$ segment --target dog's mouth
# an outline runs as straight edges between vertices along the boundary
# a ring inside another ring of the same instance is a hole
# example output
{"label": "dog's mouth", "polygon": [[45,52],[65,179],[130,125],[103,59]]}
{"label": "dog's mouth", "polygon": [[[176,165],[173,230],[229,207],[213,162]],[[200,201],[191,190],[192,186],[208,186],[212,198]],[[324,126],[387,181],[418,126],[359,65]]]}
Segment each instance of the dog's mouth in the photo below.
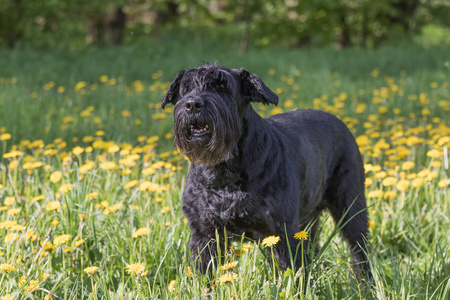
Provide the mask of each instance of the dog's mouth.
{"label": "dog's mouth", "polygon": [[190,135],[194,136],[195,137],[201,137],[206,135],[211,134],[211,130],[208,124],[196,123],[195,124],[191,124],[189,131]]}

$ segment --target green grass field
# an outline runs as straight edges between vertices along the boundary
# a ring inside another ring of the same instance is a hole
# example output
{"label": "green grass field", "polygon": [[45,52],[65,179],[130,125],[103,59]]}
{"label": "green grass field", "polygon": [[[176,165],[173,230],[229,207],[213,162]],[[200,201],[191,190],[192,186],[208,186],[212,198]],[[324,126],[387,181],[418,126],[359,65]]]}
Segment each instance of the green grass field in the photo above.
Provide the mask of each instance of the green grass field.
{"label": "green grass field", "polygon": [[[448,47],[423,48],[410,44],[372,49],[350,49],[339,52],[330,48],[295,50],[275,49],[254,49],[243,55],[213,42],[196,43],[180,40],[107,49],[95,49],[72,52],[18,50],[0,52],[0,299],[200,299],[450,299],[450,178],[448,149],[450,145],[450,51]],[[298,108],[314,108],[329,111],[340,117],[354,133],[364,158],[370,221],[370,259],[374,280],[370,288],[355,282],[347,249],[329,216],[322,218],[320,239],[321,251],[311,266],[306,292],[302,293],[302,271],[274,272],[270,253],[259,241],[241,240],[228,245],[224,260],[214,267],[214,277],[207,277],[196,273],[187,248],[190,232],[181,211],[180,201],[189,162],[172,147],[172,108],[159,109],[159,101],[178,70],[201,65],[202,61],[213,60],[233,68],[244,67],[260,76],[266,84],[280,96],[280,106],[253,105],[261,115],[267,116]]]}

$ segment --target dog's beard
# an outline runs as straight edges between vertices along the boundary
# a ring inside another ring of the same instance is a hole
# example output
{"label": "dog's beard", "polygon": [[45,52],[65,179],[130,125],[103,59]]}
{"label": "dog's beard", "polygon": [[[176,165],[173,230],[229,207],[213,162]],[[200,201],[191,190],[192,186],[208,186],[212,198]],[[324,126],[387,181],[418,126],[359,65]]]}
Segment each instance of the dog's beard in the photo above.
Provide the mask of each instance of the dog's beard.
{"label": "dog's beard", "polygon": [[182,106],[175,108],[174,141],[175,146],[190,159],[191,163],[213,166],[231,159],[236,150],[238,141],[242,132],[242,122],[238,115],[237,111],[230,111],[230,107],[214,107],[213,104],[209,104],[210,108],[204,109],[199,113],[194,114],[186,112]]}

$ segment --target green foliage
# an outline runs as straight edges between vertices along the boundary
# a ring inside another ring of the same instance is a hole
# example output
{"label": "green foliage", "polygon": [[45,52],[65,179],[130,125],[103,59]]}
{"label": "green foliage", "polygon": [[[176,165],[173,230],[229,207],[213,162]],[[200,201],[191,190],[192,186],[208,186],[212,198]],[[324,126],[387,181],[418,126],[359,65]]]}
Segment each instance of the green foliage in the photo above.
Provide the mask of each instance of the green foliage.
{"label": "green foliage", "polygon": [[371,47],[400,39],[408,39],[420,33],[423,26],[431,24],[443,27],[449,27],[450,6],[446,0],[381,0],[377,1],[363,0],[312,0],[308,1],[292,0],[279,1],[273,0],[234,0],[226,1],[160,0],[156,1],[142,0],[90,0],[65,1],[55,0],[46,1],[2,0],[0,5],[0,47],[36,47],[72,49],[85,47],[86,42],[102,44],[102,35],[107,23],[105,19],[109,12],[117,8],[122,8],[126,16],[125,43],[135,43],[138,39],[159,38],[169,30],[177,30],[182,36],[184,30],[198,32],[197,37],[207,31],[211,36],[225,28],[232,28],[233,34],[240,38],[240,49],[245,51],[249,46],[264,47],[270,45],[279,45],[295,47],[310,45],[325,45],[334,44],[341,48],[351,46]]}

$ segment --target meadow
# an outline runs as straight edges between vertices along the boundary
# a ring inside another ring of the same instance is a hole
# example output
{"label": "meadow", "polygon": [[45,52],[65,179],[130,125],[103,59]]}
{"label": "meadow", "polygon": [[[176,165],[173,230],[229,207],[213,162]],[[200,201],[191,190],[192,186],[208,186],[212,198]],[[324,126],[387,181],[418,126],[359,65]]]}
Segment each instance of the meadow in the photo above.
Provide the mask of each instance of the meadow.
{"label": "meadow", "polygon": [[[146,43],[116,48],[71,51],[16,50],[0,52],[0,299],[327,299],[450,299],[450,178],[448,149],[450,145],[450,49],[446,47],[423,48],[412,43],[369,49],[347,49],[339,52],[331,48],[291,50],[273,48],[253,49],[244,55],[216,42],[197,43],[180,40],[154,44]],[[346,247],[328,214],[321,219],[319,243],[322,249],[309,268],[311,276],[303,283],[304,273],[294,269],[276,273],[269,252],[261,242],[246,239],[228,244],[224,260],[214,267],[214,276],[204,276],[196,273],[188,245],[190,233],[181,209],[181,197],[189,161],[172,146],[173,119],[171,107],[161,110],[159,103],[165,91],[178,70],[213,60],[232,68],[244,67],[257,74],[280,98],[279,107],[254,105],[255,109],[264,117],[298,108],[313,108],[331,112],[343,120],[355,135],[365,162],[370,234],[370,262],[374,280],[370,287],[356,282]]]}

